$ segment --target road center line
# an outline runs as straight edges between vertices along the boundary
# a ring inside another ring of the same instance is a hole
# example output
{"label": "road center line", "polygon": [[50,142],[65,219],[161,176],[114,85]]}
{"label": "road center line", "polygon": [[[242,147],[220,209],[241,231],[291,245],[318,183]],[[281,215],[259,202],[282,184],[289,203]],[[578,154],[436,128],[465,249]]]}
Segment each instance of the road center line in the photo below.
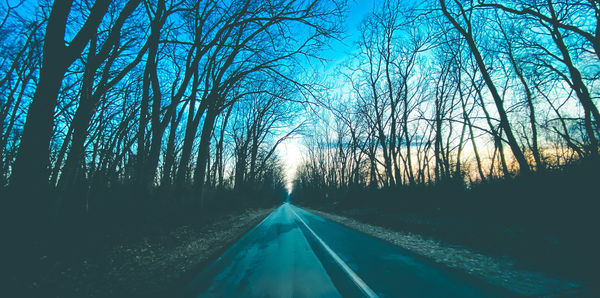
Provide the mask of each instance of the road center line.
{"label": "road center line", "polygon": [[351,279],[361,290],[367,297],[378,297],[378,295],[357,275],[337,254],[316,234],[298,214],[288,205],[286,207],[290,209],[298,219],[316,239],[325,249],[339,265]]}

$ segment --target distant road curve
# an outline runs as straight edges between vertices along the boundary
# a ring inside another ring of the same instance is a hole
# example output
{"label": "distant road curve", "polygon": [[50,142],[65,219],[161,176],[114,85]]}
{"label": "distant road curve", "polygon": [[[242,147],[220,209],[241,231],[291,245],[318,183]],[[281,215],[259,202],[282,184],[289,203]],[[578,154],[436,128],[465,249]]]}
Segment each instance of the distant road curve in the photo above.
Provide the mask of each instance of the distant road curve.
{"label": "distant road curve", "polygon": [[399,248],[315,215],[291,204],[284,203],[202,271],[179,293],[179,297],[450,297],[504,297],[512,295],[503,290],[471,278],[466,275],[443,268]]}

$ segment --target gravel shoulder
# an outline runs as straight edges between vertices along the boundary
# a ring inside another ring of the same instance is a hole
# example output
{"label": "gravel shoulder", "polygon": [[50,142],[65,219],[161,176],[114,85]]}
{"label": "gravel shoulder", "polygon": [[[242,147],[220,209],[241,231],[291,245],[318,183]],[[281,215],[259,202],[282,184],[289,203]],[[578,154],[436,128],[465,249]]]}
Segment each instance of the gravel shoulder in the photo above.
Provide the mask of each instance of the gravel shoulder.
{"label": "gravel shoulder", "polygon": [[468,248],[447,244],[415,234],[395,231],[387,228],[372,225],[350,218],[303,207],[304,209],[320,216],[371,236],[380,239],[447,267],[464,272],[476,278],[483,279],[491,284],[505,288],[519,295],[530,296],[551,296],[584,295],[585,287],[578,282],[565,280],[543,273],[530,271],[519,268],[507,257],[499,258],[482,254]]}
{"label": "gravel shoulder", "polygon": [[216,257],[272,212],[274,208],[252,209],[239,213],[227,215],[200,227],[181,226],[170,231],[160,237],[145,237],[133,243],[128,242],[113,246],[100,256],[80,259],[66,263],[56,262],[45,277],[32,283],[31,287],[36,289],[46,297],[166,297],[207,263]]}

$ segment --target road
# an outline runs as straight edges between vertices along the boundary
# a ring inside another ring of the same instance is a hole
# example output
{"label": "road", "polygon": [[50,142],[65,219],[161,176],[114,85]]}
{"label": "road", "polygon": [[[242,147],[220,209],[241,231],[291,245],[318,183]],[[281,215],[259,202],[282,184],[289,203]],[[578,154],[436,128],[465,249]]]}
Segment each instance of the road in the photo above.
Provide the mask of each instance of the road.
{"label": "road", "polygon": [[378,297],[506,297],[507,293],[460,273],[443,268],[392,245],[317,216],[291,204],[284,203],[196,276],[180,293],[181,297]]}

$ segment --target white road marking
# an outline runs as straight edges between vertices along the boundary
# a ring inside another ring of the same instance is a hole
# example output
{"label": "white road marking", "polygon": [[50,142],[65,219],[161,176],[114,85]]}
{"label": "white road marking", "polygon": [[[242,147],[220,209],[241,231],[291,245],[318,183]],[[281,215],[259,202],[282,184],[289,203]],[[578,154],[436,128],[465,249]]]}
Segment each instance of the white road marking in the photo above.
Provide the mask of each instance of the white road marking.
{"label": "white road marking", "polygon": [[286,204],[286,207],[290,209],[298,219],[316,239],[325,249],[332,257],[351,279],[361,290],[367,297],[378,297],[378,295],[357,275],[337,254],[316,234],[306,223],[290,206]]}

